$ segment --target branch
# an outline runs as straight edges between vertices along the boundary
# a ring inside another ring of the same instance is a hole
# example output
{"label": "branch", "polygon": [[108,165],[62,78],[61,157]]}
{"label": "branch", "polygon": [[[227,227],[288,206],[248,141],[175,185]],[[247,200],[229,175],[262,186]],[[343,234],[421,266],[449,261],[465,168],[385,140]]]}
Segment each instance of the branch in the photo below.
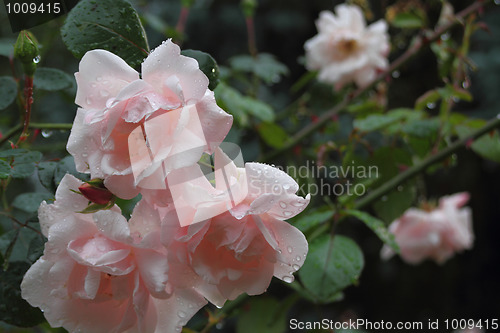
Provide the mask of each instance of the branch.
{"label": "branch", "polygon": [[399,57],[391,63],[387,70],[379,74],[371,84],[365,87],[360,88],[349,94],[338,104],[333,108],[321,115],[316,122],[312,122],[303,128],[294,136],[281,148],[263,157],[262,161],[266,162],[280,155],[284,152],[292,148],[305,138],[320,128],[333,117],[345,109],[350,103],[361,95],[368,91],[378,83],[404,64],[411,58],[421,51],[423,47],[440,38],[440,36],[456,25],[463,23],[464,18],[477,11],[485,4],[486,0],[477,0],[467,8],[456,14],[453,20],[434,31],[430,36],[420,36],[415,43],[411,46]]}
{"label": "branch", "polygon": [[[34,123],[32,122],[28,124],[28,128],[33,129],[58,130],[71,130],[72,126],[72,124],[68,123]],[[10,138],[23,129],[22,125],[19,124],[14,127],[2,137],[0,141],[0,145],[1,145],[8,141]]]}
{"label": "branch", "polygon": [[472,133],[468,136],[456,141],[446,148],[426,158],[419,164],[412,167],[390,179],[390,180],[360,199],[355,202],[354,209],[360,209],[367,206],[419,173],[425,170],[430,166],[444,159],[469,143],[496,128],[500,128],[500,113],[496,118],[492,119],[481,128]]}

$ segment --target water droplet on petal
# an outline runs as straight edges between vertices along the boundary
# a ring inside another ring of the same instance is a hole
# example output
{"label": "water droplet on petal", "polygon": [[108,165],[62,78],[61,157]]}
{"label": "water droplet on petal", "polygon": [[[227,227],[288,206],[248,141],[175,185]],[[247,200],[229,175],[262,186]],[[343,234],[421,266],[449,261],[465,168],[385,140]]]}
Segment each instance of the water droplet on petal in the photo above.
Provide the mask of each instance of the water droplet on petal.
{"label": "water droplet on petal", "polygon": [[300,266],[296,264],[295,264],[291,266],[293,267],[292,268],[296,271],[300,269]]}
{"label": "water droplet on petal", "polygon": [[88,154],[86,153],[82,153],[81,157],[82,156],[84,158],[88,157]]}
{"label": "water droplet on petal", "polygon": [[102,82],[102,78],[103,77],[100,76],[96,77],[96,81],[100,82],[101,80]]}
{"label": "water droplet on petal", "polygon": [[287,207],[287,204],[286,203],[281,201],[279,204],[282,209],[283,207],[283,209]]}
{"label": "water droplet on petal", "polygon": [[301,259],[300,255],[299,257],[298,255],[296,258],[297,261],[300,261]]}
{"label": "water droplet on petal", "polygon": [[285,217],[290,217],[292,214],[293,213],[289,211],[285,211],[284,213]]}
{"label": "water droplet on petal", "polygon": [[100,94],[102,97],[106,97],[109,96],[109,92],[106,90],[102,90],[101,89]]}
{"label": "water droplet on petal", "polygon": [[293,282],[294,278],[291,276],[284,276],[283,279],[283,281],[289,283]]}
{"label": "water droplet on petal", "polygon": [[186,317],[186,313],[182,311],[178,311],[178,313],[177,313],[180,318],[185,318]]}
{"label": "water droplet on petal", "polygon": [[293,252],[293,248],[290,246],[288,246],[287,249],[288,252],[291,253]]}

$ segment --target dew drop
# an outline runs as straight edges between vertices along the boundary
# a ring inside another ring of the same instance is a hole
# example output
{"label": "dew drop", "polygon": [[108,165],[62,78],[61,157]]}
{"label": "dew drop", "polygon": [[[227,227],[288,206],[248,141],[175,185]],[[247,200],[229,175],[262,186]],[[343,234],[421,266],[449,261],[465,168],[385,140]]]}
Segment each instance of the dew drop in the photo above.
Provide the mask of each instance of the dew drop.
{"label": "dew drop", "polygon": [[293,252],[293,248],[290,246],[288,246],[287,249],[288,252],[291,253]]}
{"label": "dew drop", "polygon": [[394,71],[393,71],[391,75],[392,75],[393,78],[399,78],[400,76],[400,72],[396,70]]}
{"label": "dew drop", "polygon": [[290,217],[292,214],[293,213],[289,211],[285,211],[284,213],[285,217]]}
{"label": "dew drop", "polygon": [[446,41],[449,40],[450,36],[450,32],[449,34],[448,32],[443,34],[440,36],[440,38],[442,41]]}
{"label": "dew drop", "polygon": [[285,202],[281,201],[279,204],[282,209],[283,207],[283,209],[287,207],[287,204]]}
{"label": "dew drop", "polygon": [[297,261],[300,261],[301,259],[300,255],[299,257],[298,255],[296,258]]}
{"label": "dew drop", "polygon": [[437,106],[435,105],[437,104],[430,102],[426,104],[427,108],[432,109],[433,109]]}
{"label": "dew drop", "polygon": [[82,153],[81,157],[82,156],[84,158],[88,157],[88,153]]}
{"label": "dew drop", "polygon": [[500,5],[500,0],[494,0],[495,5]]}
{"label": "dew drop", "polygon": [[44,138],[48,138],[48,137],[52,136],[53,132],[49,130],[45,130],[45,129],[41,131],[41,133]]}
{"label": "dew drop", "polygon": [[403,191],[404,187],[400,185],[397,187],[397,189],[399,192]]}
{"label": "dew drop", "polygon": [[100,82],[101,80],[102,82],[102,78],[103,77],[100,76],[96,77],[96,81]]}
{"label": "dew drop", "polygon": [[186,317],[186,313],[182,311],[178,311],[178,313],[177,313],[180,318],[185,318]]}
{"label": "dew drop", "polygon": [[283,279],[283,281],[289,283],[293,282],[294,278],[291,276],[284,276]]}
{"label": "dew drop", "polygon": [[100,94],[102,97],[106,97],[109,96],[109,92],[106,90],[102,90],[101,89]]}
{"label": "dew drop", "polygon": [[91,99],[88,97],[86,99],[86,103],[89,105],[93,104],[92,103]]}
{"label": "dew drop", "polygon": [[33,63],[38,64],[40,62],[41,58],[39,55],[34,58],[33,59]]}
{"label": "dew drop", "polygon": [[293,263],[292,268],[296,271],[300,269],[300,266],[296,264],[294,264]]}

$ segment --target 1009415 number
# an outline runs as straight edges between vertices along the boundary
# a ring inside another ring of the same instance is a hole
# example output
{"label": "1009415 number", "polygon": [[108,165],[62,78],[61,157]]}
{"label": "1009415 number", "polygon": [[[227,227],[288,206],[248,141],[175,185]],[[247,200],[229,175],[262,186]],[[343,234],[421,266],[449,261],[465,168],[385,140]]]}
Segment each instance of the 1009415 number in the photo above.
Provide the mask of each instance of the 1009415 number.
{"label": "1009415 number", "polygon": [[27,2],[16,2],[14,3],[6,3],[6,9],[8,14],[41,14],[45,13],[50,14],[57,14],[61,13],[61,3],[57,2],[53,3],[43,3],[39,4],[32,2],[31,3]]}

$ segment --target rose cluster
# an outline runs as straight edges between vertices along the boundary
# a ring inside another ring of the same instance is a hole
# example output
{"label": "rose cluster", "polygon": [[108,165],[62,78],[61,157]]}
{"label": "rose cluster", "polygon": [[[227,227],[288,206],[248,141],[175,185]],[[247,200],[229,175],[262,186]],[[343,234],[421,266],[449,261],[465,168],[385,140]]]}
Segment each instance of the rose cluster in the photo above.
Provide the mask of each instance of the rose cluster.
{"label": "rose cluster", "polygon": [[[92,50],[82,58],[76,78],[78,86],[76,102],[79,106],[67,147],[74,159],[78,171],[90,174],[92,181],[87,184],[68,174],[60,182],[54,203],[43,202],[38,210],[42,233],[48,238],[43,255],[27,272],[21,285],[22,295],[30,304],[41,309],[51,326],[64,328],[71,332],[180,332],[189,319],[209,301],[219,307],[243,293],[254,295],[264,293],[273,276],[288,282],[293,282],[293,273],[303,265],[309,246],[303,234],[284,220],[302,212],[310,200],[296,195],[299,186],[291,177],[276,168],[261,163],[248,163],[239,168],[219,147],[231,127],[232,117],[217,106],[207,78],[199,68],[196,60],[181,55],[179,47],[168,40],[149,54],[142,65],[142,74],[138,73],[117,56],[104,50]],[[142,195],[128,221],[112,198],[130,199]],[[204,173],[198,162],[204,153],[214,154],[213,178]]]}

